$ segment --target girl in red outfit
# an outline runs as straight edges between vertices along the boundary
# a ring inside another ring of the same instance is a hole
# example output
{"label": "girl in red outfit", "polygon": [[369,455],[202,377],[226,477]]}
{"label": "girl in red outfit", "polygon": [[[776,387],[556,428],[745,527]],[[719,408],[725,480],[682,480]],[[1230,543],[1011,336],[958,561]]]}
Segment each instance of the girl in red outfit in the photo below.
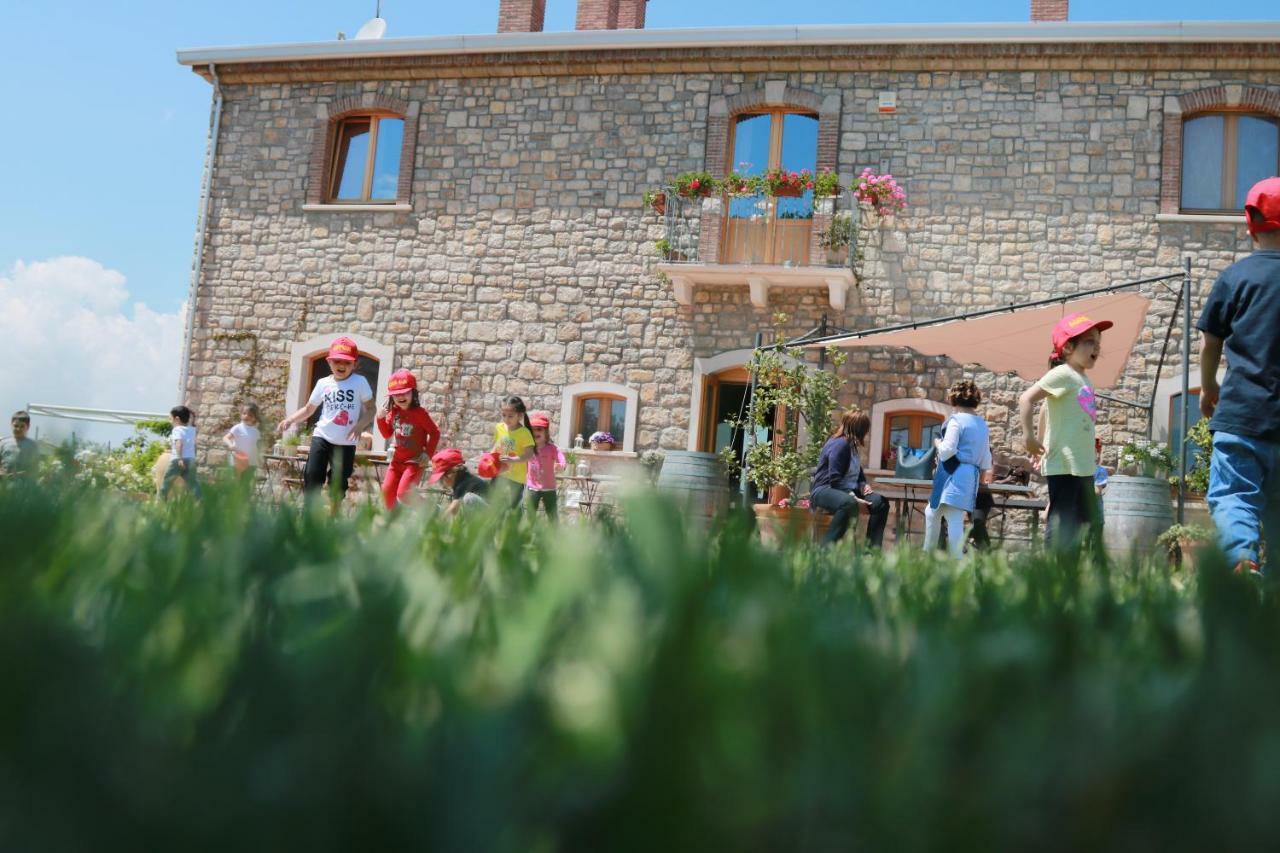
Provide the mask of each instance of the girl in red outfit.
{"label": "girl in red outfit", "polygon": [[404,503],[406,497],[422,475],[427,461],[435,454],[440,436],[439,429],[427,411],[420,404],[415,378],[410,371],[402,369],[394,372],[388,381],[388,400],[376,420],[377,426],[383,437],[392,440],[388,447],[389,465],[382,489],[387,508],[391,509],[398,503]]}

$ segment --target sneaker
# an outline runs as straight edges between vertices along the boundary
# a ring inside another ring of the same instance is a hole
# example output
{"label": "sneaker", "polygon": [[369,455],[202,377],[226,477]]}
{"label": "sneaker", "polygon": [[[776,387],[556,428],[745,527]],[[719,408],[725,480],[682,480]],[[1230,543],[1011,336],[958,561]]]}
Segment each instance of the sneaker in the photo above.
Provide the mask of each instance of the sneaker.
{"label": "sneaker", "polygon": [[1253,577],[1263,577],[1256,561],[1245,559],[1241,559],[1235,566],[1233,571],[1237,574],[1247,574]]}

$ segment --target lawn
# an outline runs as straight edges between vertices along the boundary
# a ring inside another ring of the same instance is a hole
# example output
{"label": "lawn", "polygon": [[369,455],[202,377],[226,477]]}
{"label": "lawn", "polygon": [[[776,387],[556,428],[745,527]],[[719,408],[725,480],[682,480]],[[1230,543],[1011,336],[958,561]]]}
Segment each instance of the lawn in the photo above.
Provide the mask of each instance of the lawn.
{"label": "lawn", "polygon": [[769,551],[733,519],[694,532],[658,497],[637,496],[611,522],[556,528],[479,515],[451,523],[424,510],[387,519],[370,508],[350,518],[252,504],[230,489],[211,486],[202,505],[130,502],[108,491],[60,484],[0,491],[0,657],[5,687],[0,726],[0,850],[404,850],[512,851],[1145,850],[1260,848],[1274,841],[1280,772],[1280,609],[1271,590],[1208,559],[1195,577],[1159,564],[1120,564],[1029,554],[953,564],[906,550],[882,556],[844,548]]}

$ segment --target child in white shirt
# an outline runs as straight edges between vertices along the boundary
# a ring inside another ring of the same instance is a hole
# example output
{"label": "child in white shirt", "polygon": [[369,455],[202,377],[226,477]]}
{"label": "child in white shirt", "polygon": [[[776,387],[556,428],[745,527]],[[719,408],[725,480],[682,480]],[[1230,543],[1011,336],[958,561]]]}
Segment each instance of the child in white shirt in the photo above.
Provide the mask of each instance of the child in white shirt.
{"label": "child in white shirt", "polygon": [[166,499],[175,479],[182,479],[190,492],[197,498],[202,494],[196,475],[196,428],[191,425],[192,413],[188,407],[181,405],[174,408],[170,411],[172,427],[170,438],[172,458],[164,475],[160,495]]}
{"label": "child in white shirt", "polygon": [[234,426],[223,436],[223,443],[231,452],[231,460],[237,474],[252,478],[260,459],[259,452],[260,433],[258,428],[259,420],[259,410],[256,404],[249,403],[241,407],[241,421]]}

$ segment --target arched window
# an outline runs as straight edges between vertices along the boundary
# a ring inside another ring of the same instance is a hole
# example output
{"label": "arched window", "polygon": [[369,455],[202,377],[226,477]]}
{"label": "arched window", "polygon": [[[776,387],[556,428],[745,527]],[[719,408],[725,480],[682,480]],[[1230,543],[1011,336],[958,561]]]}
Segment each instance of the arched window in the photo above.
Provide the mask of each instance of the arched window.
{"label": "arched window", "polygon": [[1185,213],[1240,213],[1248,189],[1259,180],[1280,173],[1280,119],[1274,116],[1240,111],[1227,111],[1195,115],[1184,119],[1182,129],[1181,211]]}
{"label": "arched window", "polygon": [[393,203],[397,200],[401,155],[404,139],[405,120],[403,116],[386,113],[371,113],[359,115],[351,115],[334,122],[332,147],[333,158],[330,168],[326,203]]}
{"label": "arched window", "polygon": [[559,435],[559,444],[563,447],[572,447],[576,435],[582,435],[585,444],[594,432],[608,432],[615,438],[615,450],[633,452],[635,448],[638,400],[639,396],[636,390],[616,383],[598,382],[586,382],[568,386],[563,391]]}
{"label": "arched window", "polygon": [[[721,258],[724,263],[780,264],[789,263],[803,265],[808,264],[811,223],[813,216],[813,190],[807,190],[795,197],[770,197],[761,192],[751,196],[730,198],[727,206]],[[780,109],[742,112],[732,118],[727,172],[734,171],[745,176],[761,176],[771,169],[781,169],[788,172],[817,171],[819,120],[818,114]]]}
{"label": "arched window", "polygon": [[939,430],[946,417],[953,412],[953,408],[944,403],[920,398],[900,398],[876,402],[871,409],[871,430],[868,445],[868,467],[892,471],[895,465],[898,446],[905,446],[917,450],[926,449],[931,446],[934,438],[940,436]]}

